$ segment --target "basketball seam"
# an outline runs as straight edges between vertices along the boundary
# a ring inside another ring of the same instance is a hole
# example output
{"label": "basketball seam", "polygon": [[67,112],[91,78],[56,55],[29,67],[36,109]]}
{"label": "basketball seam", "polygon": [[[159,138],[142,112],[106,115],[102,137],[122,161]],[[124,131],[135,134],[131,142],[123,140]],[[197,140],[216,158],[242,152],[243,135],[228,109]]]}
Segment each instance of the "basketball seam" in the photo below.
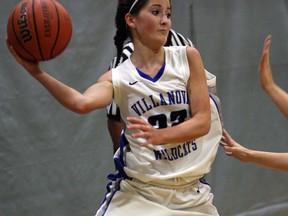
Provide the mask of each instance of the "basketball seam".
{"label": "basketball seam", "polygon": [[37,40],[38,47],[42,60],[44,60],[44,59],[41,46],[40,42],[39,37],[37,26],[36,18],[35,15],[34,4],[34,0],[32,2],[32,10],[34,25],[36,38]]}
{"label": "basketball seam", "polygon": [[60,21],[58,9],[54,1],[52,0],[51,0],[55,8],[57,15],[58,25],[57,34],[52,48],[50,54],[50,58],[53,58],[59,54],[59,53],[54,56],[53,57],[53,52],[59,37],[60,27],[60,23],[61,25]]}
{"label": "basketball seam", "polygon": [[[14,9],[12,17],[12,26],[14,35],[17,40],[18,44],[24,49],[22,50],[25,50],[27,54],[31,56],[35,61],[36,59],[33,55],[33,54],[28,51],[22,44],[16,33],[14,23],[14,15],[16,10]],[[30,60],[22,56],[21,57],[27,60]],[[19,52],[18,54],[20,55]]]}

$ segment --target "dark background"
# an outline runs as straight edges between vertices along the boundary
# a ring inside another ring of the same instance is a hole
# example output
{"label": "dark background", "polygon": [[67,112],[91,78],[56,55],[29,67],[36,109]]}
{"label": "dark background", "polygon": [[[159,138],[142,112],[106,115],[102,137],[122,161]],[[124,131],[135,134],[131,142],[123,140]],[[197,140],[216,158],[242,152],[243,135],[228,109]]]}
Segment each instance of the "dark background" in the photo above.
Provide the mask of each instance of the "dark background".
{"label": "dark background", "polygon": [[[82,216],[94,215],[104,197],[107,180],[106,175],[114,170],[112,159],[112,144],[107,130],[105,110],[95,111],[87,115],[77,115],[60,106],[49,94],[46,90],[20,67],[8,52],[5,41],[8,15],[19,1],[13,0],[1,0],[0,15],[0,122],[0,216],[26,216],[36,215],[47,216]],[[191,39],[201,53],[206,69],[216,75],[218,94],[222,102],[223,115],[225,127],[236,140],[247,147],[259,150],[282,152],[287,152],[287,121],[259,86],[258,69],[264,39],[268,34],[272,34],[271,65],[275,81],[288,92],[288,14],[287,10],[288,2],[283,0],[173,0],[173,28]],[[68,48],[56,59],[42,63],[43,68],[58,79],[83,92],[89,85],[93,84],[102,73],[106,71],[111,60],[115,53],[113,38],[115,32],[114,21],[116,0],[60,0],[69,12],[73,23],[73,36]],[[287,173],[258,166],[254,164],[245,164],[226,156],[221,146],[211,171],[207,177],[215,195],[215,203],[221,215],[226,216],[283,216],[288,214],[288,200]]]}

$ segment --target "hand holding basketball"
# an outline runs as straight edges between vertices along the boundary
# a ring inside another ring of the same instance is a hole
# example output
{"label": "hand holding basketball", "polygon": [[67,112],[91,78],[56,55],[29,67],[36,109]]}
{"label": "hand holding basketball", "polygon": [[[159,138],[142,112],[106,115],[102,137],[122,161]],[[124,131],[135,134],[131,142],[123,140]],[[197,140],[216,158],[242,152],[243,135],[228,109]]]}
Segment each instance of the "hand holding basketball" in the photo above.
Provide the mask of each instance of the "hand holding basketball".
{"label": "hand holding basketball", "polygon": [[36,62],[30,61],[28,61],[24,59],[14,50],[13,46],[9,44],[8,39],[7,37],[6,40],[6,41],[8,48],[10,52],[19,63],[33,76],[35,76],[41,72],[41,69],[39,67],[39,62],[35,61]]}
{"label": "hand holding basketball", "polygon": [[22,0],[12,11],[8,19],[7,28],[8,44],[10,44],[18,55],[24,59],[33,62],[50,60],[61,54],[65,50],[69,43],[72,35],[72,25],[70,17],[65,8],[58,2],[54,0]]}

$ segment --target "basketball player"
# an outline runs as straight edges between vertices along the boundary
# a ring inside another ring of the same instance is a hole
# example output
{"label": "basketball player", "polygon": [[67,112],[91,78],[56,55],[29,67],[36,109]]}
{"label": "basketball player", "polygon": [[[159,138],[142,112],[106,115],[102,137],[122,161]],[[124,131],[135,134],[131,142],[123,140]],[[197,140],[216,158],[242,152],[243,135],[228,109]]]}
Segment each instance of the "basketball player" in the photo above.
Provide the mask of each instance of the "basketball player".
{"label": "basketball player", "polygon": [[134,46],[134,52],[124,63],[102,75],[101,80],[88,88],[83,94],[59,81],[51,76],[40,68],[38,63],[28,62],[18,56],[11,45],[9,48],[17,61],[57,99],[63,106],[77,113],[87,113],[97,109],[104,108],[114,99],[115,103],[119,106],[124,130],[121,136],[120,147],[115,156],[115,162],[118,172],[108,177],[112,180],[107,187],[108,191],[96,215],[116,216],[133,215],[142,216],[171,215],[176,216],[219,215],[216,208],[213,204],[213,197],[210,186],[200,179],[210,171],[212,162],[214,161],[222,134],[222,127],[220,117],[215,103],[209,96],[203,63],[200,54],[194,47],[164,47],[171,25],[171,5],[169,0],[118,0],[118,6],[115,20],[117,29],[115,41],[118,50],[122,49],[123,43],[128,36],[132,39]]}
{"label": "basketball player", "polygon": [[[119,147],[120,137],[123,128],[121,122],[120,111],[116,104],[115,104],[113,100],[106,110],[107,112],[107,122],[109,133],[111,137],[113,144],[113,149],[115,153]],[[193,43],[187,38],[172,29],[170,29],[167,40],[164,46],[189,46],[194,47]],[[118,51],[118,55],[113,59],[110,65],[109,69],[115,68],[126,60],[127,60],[134,50],[133,44],[130,40],[124,47],[121,53],[121,50]],[[221,106],[219,98],[215,95],[217,94],[216,87],[216,76],[205,70],[206,76],[209,92],[214,99],[217,104],[219,110],[221,113]]]}
{"label": "basketball player", "polygon": [[[279,153],[259,151],[249,149],[244,147],[238,143],[224,130],[223,135],[221,142],[227,154],[235,157],[240,160],[244,162],[252,162],[263,166],[281,170],[288,171],[288,153]],[[269,36],[265,39],[263,51],[259,68],[259,72],[260,82],[262,87],[271,98],[283,113],[288,118],[288,94],[282,89],[273,81],[273,77],[271,72],[269,54],[270,52],[271,36]]]}

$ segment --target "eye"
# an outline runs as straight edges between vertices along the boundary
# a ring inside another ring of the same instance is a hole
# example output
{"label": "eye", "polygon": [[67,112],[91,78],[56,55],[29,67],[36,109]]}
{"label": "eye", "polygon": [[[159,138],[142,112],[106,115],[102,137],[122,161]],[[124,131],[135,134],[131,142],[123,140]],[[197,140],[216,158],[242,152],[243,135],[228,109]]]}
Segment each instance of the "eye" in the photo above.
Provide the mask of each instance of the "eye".
{"label": "eye", "polygon": [[172,15],[171,13],[167,13],[166,15],[168,19],[170,19]]}
{"label": "eye", "polygon": [[153,10],[152,13],[153,15],[157,15],[161,12],[158,10]]}

